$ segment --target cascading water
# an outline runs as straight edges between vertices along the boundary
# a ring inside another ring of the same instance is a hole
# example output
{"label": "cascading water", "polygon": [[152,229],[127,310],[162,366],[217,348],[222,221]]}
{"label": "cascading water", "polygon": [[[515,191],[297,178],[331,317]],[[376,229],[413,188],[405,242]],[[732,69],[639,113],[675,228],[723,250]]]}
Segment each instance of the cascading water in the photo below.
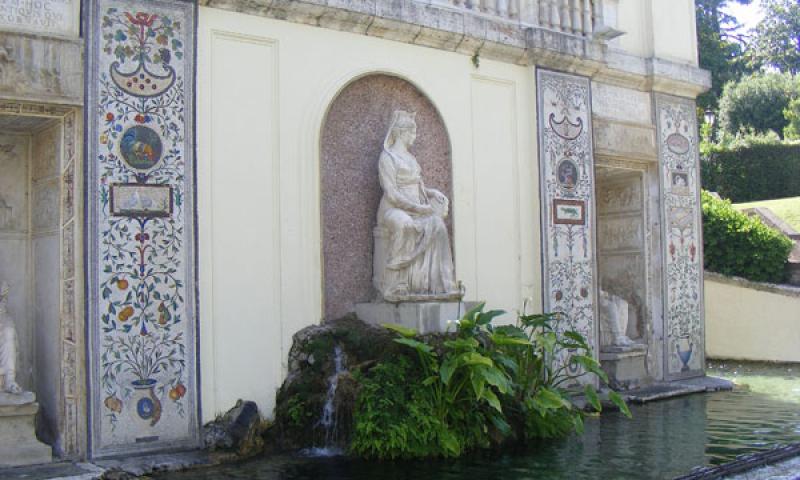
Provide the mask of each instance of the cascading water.
{"label": "cascading water", "polygon": [[339,345],[335,345],[334,350],[334,370],[332,374],[328,379],[328,388],[325,401],[320,419],[316,426],[323,429],[325,434],[323,446],[307,449],[303,452],[310,456],[334,456],[343,454],[342,449],[336,446],[337,436],[337,420],[335,406],[335,400],[340,376],[347,371],[345,365],[343,351]]}

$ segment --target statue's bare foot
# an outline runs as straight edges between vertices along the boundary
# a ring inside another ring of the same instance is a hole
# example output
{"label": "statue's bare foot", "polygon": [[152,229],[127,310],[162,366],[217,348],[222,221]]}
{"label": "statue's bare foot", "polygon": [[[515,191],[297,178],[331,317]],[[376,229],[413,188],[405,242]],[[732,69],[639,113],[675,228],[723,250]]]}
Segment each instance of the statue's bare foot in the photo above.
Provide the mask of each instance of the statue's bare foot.
{"label": "statue's bare foot", "polygon": [[628,337],[624,335],[617,337],[615,344],[621,346],[629,346],[634,345],[634,342]]}
{"label": "statue's bare foot", "polygon": [[7,387],[7,391],[10,393],[14,394],[18,394],[23,392],[22,388],[15,382],[11,382]]}

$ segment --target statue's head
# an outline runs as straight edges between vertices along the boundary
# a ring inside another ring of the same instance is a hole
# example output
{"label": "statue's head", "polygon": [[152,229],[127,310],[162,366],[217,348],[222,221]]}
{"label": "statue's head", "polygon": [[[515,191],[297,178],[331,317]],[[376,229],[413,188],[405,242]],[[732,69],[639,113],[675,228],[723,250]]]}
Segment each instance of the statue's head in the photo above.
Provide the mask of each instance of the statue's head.
{"label": "statue's head", "polygon": [[384,148],[389,148],[398,142],[405,142],[406,146],[410,146],[416,138],[416,122],[415,120],[416,112],[408,112],[401,110],[394,111],[392,120],[384,144]]}

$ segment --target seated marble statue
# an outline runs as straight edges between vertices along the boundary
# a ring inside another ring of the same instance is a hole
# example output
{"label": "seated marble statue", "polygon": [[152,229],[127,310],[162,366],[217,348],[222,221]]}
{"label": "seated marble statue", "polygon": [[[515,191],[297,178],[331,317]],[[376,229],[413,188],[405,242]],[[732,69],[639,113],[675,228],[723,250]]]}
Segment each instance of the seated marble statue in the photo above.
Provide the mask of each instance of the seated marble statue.
{"label": "seated marble statue", "polygon": [[392,302],[423,300],[441,300],[458,298],[448,231],[445,221],[449,208],[449,202],[446,196],[437,190],[424,186],[420,165],[409,149],[416,139],[416,127],[415,114],[399,110],[394,113],[379,160],[379,179],[383,192],[377,216],[374,283],[384,300]]}
{"label": "seated marble statue", "polygon": [[634,342],[626,335],[629,318],[628,302],[624,299],[616,295],[611,294],[601,289],[599,301],[600,331],[600,341],[601,347],[606,346],[631,346]]}
{"label": "seated marble statue", "polygon": [[17,337],[14,323],[8,312],[9,285],[4,281],[0,286],[0,377],[3,380],[1,384],[0,392],[5,392],[17,394],[23,391],[16,382]]}

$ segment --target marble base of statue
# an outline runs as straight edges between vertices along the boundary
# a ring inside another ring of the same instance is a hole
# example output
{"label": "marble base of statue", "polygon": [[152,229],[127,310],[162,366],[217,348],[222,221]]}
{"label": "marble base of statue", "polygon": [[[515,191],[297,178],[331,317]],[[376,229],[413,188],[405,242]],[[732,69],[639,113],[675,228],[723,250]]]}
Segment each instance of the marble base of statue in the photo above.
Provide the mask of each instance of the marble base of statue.
{"label": "marble base of statue", "polygon": [[609,385],[616,390],[630,390],[646,385],[648,376],[646,362],[647,344],[632,342],[628,345],[620,346],[605,346],[601,347],[599,355],[602,369],[606,372],[609,378]]}
{"label": "marble base of statue", "polygon": [[0,467],[8,467],[48,463],[52,461],[52,451],[50,447],[40,442],[35,436],[35,418],[39,408],[35,395],[31,392],[24,392],[17,394],[0,392]]}
{"label": "marble base of statue", "polygon": [[390,324],[395,324],[414,329],[421,334],[440,332],[451,331],[455,331],[455,326],[449,323],[460,318],[473,306],[475,302],[463,302],[455,299],[453,300],[425,301],[410,301],[393,303],[385,302],[362,303],[355,306],[356,314],[364,322],[377,325]]}

